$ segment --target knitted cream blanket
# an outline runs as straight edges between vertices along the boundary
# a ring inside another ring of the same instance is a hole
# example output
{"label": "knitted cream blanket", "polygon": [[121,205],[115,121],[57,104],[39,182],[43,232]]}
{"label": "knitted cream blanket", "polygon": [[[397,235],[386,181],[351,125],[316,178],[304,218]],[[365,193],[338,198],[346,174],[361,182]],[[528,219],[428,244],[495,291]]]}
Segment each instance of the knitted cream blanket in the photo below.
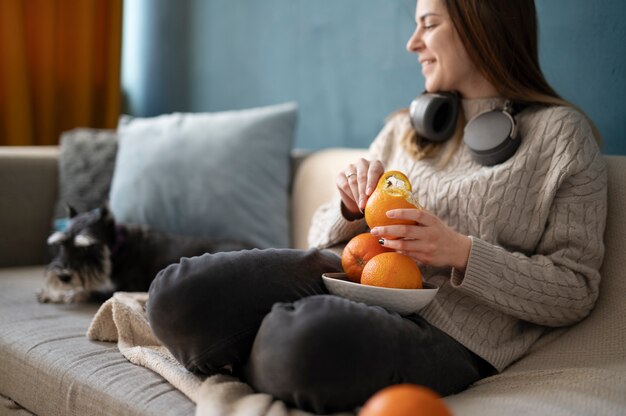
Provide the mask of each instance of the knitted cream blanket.
{"label": "knitted cream blanket", "polygon": [[283,402],[273,399],[270,395],[256,393],[246,384],[231,376],[219,375],[203,378],[186,370],[155,337],[148,323],[145,308],[148,297],[147,293],[138,293],[118,292],[100,307],[93,319],[87,333],[88,338],[99,341],[116,342],[120,351],[130,362],[147,368],[159,374],[196,404],[196,416],[306,416],[310,413],[288,408]]}

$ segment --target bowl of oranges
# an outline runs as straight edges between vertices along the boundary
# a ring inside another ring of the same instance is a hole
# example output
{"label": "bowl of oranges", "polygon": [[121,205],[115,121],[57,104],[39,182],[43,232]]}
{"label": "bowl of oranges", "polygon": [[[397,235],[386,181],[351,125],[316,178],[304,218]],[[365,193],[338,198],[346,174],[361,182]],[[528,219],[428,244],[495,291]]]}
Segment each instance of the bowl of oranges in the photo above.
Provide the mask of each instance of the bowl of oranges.
{"label": "bowl of oranges", "polygon": [[403,315],[408,315],[419,312],[423,308],[434,298],[438,290],[437,286],[423,281],[422,288],[416,289],[403,289],[373,286],[353,282],[348,280],[345,273],[326,273],[322,275],[325,286],[331,294],[374,306],[380,306]]}
{"label": "bowl of oranges", "polygon": [[[411,257],[394,251],[379,244],[379,238],[369,233],[362,233],[351,239],[342,252],[342,266],[345,273],[323,273],[323,281],[330,293],[371,305],[378,305],[402,314],[416,313],[428,304],[435,296],[438,290],[437,286],[423,281],[420,268]],[[375,190],[368,200],[365,210],[365,219],[370,228],[380,225],[390,225],[396,223],[385,215],[388,210],[400,208],[423,209],[411,193],[411,185],[406,175],[397,171],[389,171],[382,175]]]}

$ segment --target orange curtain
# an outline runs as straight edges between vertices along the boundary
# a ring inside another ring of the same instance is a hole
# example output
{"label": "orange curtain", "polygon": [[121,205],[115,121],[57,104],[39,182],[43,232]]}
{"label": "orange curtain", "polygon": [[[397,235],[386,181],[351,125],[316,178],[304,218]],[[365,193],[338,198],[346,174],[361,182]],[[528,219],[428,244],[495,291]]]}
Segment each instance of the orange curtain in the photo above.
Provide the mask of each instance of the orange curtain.
{"label": "orange curtain", "polygon": [[77,127],[112,128],[116,126],[121,104],[120,70],[121,52],[122,0],[0,0],[0,145],[57,145],[61,132]]}

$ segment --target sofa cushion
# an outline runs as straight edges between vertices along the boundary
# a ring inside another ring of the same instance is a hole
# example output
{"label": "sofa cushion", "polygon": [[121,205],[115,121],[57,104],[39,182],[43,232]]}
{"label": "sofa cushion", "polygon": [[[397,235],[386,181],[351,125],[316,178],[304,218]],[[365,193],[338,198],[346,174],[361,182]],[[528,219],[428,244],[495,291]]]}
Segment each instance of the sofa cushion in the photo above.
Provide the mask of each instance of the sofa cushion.
{"label": "sofa cushion", "polygon": [[0,395],[8,397],[32,413],[53,416],[88,415],[194,415],[195,404],[156,373],[130,363],[122,355],[114,344],[89,341],[86,332],[98,305],[71,305],[41,304],[36,301],[35,292],[43,283],[43,267],[0,268],[0,372]]}
{"label": "sofa cushion", "polygon": [[244,242],[260,248],[289,246],[288,190],[290,173],[290,155],[296,119],[297,108],[294,103],[252,109],[213,113],[174,113],[151,118],[122,118],[118,128],[119,146],[110,197],[111,209],[119,222],[142,224],[164,231],[179,234],[204,236]]}
{"label": "sofa cushion", "polygon": [[47,260],[46,239],[50,232],[50,224],[57,192],[58,148],[54,146],[11,147],[0,147],[0,267],[40,264]]}

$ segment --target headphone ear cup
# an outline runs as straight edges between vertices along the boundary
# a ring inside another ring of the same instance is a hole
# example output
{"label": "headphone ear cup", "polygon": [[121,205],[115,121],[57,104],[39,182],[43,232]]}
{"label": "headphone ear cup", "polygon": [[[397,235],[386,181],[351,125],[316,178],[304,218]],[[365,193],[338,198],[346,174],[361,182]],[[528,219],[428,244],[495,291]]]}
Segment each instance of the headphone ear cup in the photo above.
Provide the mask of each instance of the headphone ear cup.
{"label": "headphone ear cup", "polygon": [[510,158],[516,151],[522,141],[517,137],[517,127],[514,119],[512,115],[506,111],[495,110],[479,114],[467,123],[464,133],[464,141],[468,148],[474,160],[478,163],[485,166],[491,166],[502,163]]}
{"label": "headphone ear cup", "polygon": [[458,110],[458,99],[453,93],[435,93],[433,94],[422,94],[412,101],[409,110],[411,123],[413,127],[420,136],[434,142],[443,142],[452,136],[455,132]]}

